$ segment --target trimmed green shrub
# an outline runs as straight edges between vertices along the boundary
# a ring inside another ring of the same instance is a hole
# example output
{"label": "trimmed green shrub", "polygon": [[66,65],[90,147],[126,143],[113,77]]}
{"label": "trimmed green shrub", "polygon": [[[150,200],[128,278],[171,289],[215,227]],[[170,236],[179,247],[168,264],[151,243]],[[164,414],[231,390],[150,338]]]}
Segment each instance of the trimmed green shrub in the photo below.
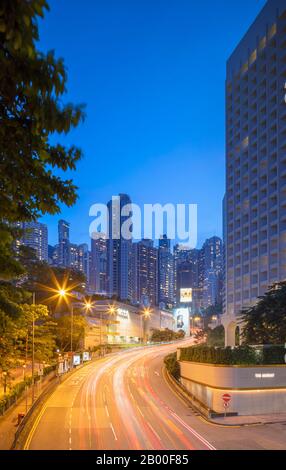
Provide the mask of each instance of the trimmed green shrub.
{"label": "trimmed green shrub", "polygon": [[199,345],[186,348],[181,348],[180,352],[180,360],[185,361],[224,365],[264,365],[285,364],[284,356],[286,352],[283,346],[271,346],[258,349],[253,347],[246,346],[242,346],[234,348],[226,347],[228,348],[221,348],[209,347],[205,345]]}
{"label": "trimmed green shrub", "polygon": [[164,362],[169,373],[177,380],[180,378],[180,366],[177,360],[177,354],[175,353],[173,353],[165,357]]}

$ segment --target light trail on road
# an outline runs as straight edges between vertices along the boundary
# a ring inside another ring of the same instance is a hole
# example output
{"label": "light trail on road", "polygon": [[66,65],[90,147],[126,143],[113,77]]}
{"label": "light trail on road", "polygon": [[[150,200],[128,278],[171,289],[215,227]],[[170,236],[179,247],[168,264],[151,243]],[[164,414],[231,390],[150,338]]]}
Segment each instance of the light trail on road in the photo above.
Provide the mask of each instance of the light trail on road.
{"label": "light trail on road", "polygon": [[244,449],[285,449],[286,435],[285,426],[279,425],[254,427],[234,428],[211,425],[197,417],[185,403],[175,393],[166,382],[162,369],[164,357],[181,345],[164,345],[155,347],[139,348],[108,356],[91,363],[77,371],[60,385],[49,398],[36,420],[25,444],[25,449],[41,450],[187,450]]}
{"label": "light trail on road", "polygon": [[[203,449],[213,450],[214,446],[186,423],[162,399],[166,385],[158,370],[150,372],[150,368],[154,358],[158,358],[162,361],[164,356],[176,349],[174,345],[165,345],[160,347],[154,347],[142,348],[110,356],[93,363],[80,370],[61,384],[47,401],[39,421],[28,438],[25,448],[30,449],[68,449],[72,450],[85,449],[111,450],[118,449],[144,450]],[[158,382],[156,388],[151,383],[151,377]]]}

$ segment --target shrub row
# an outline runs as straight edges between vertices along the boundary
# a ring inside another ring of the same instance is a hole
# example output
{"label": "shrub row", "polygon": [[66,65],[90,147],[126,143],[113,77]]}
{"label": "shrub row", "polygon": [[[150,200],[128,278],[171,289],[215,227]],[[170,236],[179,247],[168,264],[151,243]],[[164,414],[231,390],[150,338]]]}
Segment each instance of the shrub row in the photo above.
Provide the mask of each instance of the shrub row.
{"label": "shrub row", "polygon": [[173,353],[165,357],[164,362],[168,371],[174,378],[178,380],[180,377],[180,366],[177,360],[177,354],[175,353]]}
{"label": "shrub row", "polygon": [[[26,387],[30,387],[32,384],[32,377],[27,377],[22,381],[13,386],[4,396],[0,397],[0,415],[3,415],[21,396],[25,390]],[[56,365],[52,365],[44,368],[44,376],[46,376],[54,370],[56,369]],[[40,380],[40,376],[35,375],[35,383]]]}
{"label": "shrub row", "polygon": [[180,360],[193,362],[226,365],[264,365],[285,364],[285,360],[284,357],[286,352],[283,346],[276,346],[256,348],[252,347],[244,346],[233,348],[228,347],[226,348],[218,348],[199,345],[181,349]]}

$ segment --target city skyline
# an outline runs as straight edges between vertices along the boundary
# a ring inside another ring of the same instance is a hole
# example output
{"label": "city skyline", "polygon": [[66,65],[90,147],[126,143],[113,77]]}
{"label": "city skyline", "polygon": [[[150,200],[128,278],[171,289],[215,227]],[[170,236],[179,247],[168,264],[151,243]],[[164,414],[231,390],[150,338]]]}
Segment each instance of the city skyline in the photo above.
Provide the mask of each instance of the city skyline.
{"label": "city skyline", "polygon": [[[69,2],[68,20],[63,26],[59,21],[63,14],[64,6],[57,2],[51,2],[51,10],[40,29],[42,48],[51,48],[55,43],[57,52],[65,57],[70,73],[68,97],[73,100],[87,103],[88,120],[70,135],[84,150],[85,156],[74,175],[81,197],[73,209],[63,209],[61,217],[75,222],[74,232],[77,243],[84,243],[88,240],[89,208],[93,203],[106,201],[112,193],[128,192],[136,203],[198,203],[199,246],[212,235],[222,236],[221,203],[224,191],[224,92],[225,62],[232,49],[250,25],[264,4],[263,0],[240,2],[206,2],[207,18],[203,8],[182,0],[179,11],[176,5],[170,4],[162,16],[162,3],[157,1],[152,7],[153,20],[146,17],[149,8],[145,2],[134,6],[128,1],[122,3],[120,12],[113,2],[95,6],[90,4],[89,18],[102,25],[97,29],[89,24],[90,20],[81,18],[75,2]],[[126,42],[126,34],[134,34],[132,27],[132,14],[137,20],[138,14],[144,14],[145,22],[140,28],[143,40],[136,35],[132,44]],[[128,78],[130,73],[134,74],[131,64],[138,48],[139,71],[149,69],[150,76],[145,73],[136,86]],[[49,225],[51,242],[55,243],[57,231],[57,218],[45,217],[41,221]],[[110,74],[117,73],[122,99],[111,86]],[[71,25],[80,24],[80,43],[73,37]],[[79,47],[86,52],[75,64],[72,53]],[[176,185],[170,189],[169,176],[172,172],[176,161]],[[214,9],[221,12],[220,24],[212,21]],[[149,31],[156,20],[158,31],[154,37],[149,38]],[[245,13],[238,24],[234,21],[241,10],[243,3]],[[110,43],[116,35],[118,49],[110,51]],[[142,112],[138,121],[131,118],[138,107]],[[103,51],[92,48],[93,40],[103,45]],[[160,69],[154,65],[155,54],[160,54]],[[173,73],[169,66],[169,60],[174,62],[177,72]],[[106,96],[99,93],[107,79]],[[198,61],[200,73],[195,73],[194,60]],[[110,63],[105,62],[104,51],[110,56]],[[145,183],[143,187],[133,183],[138,179]],[[212,54],[208,54],[210,38],[212,46]],[[104,177],[108,161],[108,178]],[[196,178],[197,174],[204,175],[203,180]],[[125,98],[129,105],[125,111]],[[160,194],[157,182],[160,178]],[[160,95],[168,97],[162,101]],[[104,107],[108,102],[108,113]],[[199,24],[205,25],[201,31]],[[113,126],[108,127],[109,119]]]}

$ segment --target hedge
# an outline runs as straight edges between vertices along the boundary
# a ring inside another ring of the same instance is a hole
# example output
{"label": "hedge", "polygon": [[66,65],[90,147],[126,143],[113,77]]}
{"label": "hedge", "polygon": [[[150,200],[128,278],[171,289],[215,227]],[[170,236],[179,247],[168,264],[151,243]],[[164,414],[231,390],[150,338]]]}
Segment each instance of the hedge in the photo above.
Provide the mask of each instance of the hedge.
{"label": "hedge", "polygon": [[164,362],[168,371],[174,378],[178,380],[180,377],[180,366],[177,360],[177,353],[175,352],[165,357]]}
{"label": "hedge", "polygon": [[[21,396],[25,390],[26,386],[28,389],[32,384],[32,377],[26,377],[25,380],[18,383],[11,388],[8,393],[0,397],[0,415],[3,415]],[[44,368],[44,376],[46,376],[54,370],[56,369],[56,365],[52,365]],[[40,376],[35,375],[34,379],[35,383],[40,380]]]}
{"label": "hedge", "polygon": [[284,357],[286,352],[283,346],[256,347],[243,346],[232,348],[229,347],[225,348],[220,348],[204,346],[199,345],[180,349],[180,360],[185,361],[224,365],[264,365],[285,364],[285,360]]}

